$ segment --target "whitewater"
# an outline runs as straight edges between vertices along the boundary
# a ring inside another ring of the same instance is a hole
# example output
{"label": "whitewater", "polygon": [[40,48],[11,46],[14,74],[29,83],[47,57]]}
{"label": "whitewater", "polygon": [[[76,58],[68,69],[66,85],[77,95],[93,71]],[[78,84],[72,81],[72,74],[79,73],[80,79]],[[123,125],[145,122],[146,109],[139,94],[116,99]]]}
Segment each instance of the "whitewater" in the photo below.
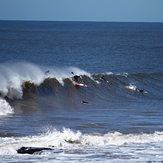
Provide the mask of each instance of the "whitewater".
{"label": "whitewater", "polygon": [[[59,131],[47,132],[46,134],[35,136],[16,138],[11,137],[9,138],[0,138],[1,145],[0,147],[1,161],[8,162],[12,162],[13,159],[17,158],[17,161],[27,159],[31,162],[37,161],[38,162],[46,161],[51,162],[71,162],[82,161],[87,162],[94,161],[115,162],[119,161],[126,162],[135,162],[140,161],[138,162],[151,161],[161,161],[163,158],[161,150],[163,146],[162,140],[163,140],[163,132],[156,132],[152,134],[129,134],[125,135],[121,133],[117,132],[113,133],[108,133],[103,135],[97,134],[83,134],[79,131],[75,133],[69,129],[63,129],[63,131]],[[34,157],[27,154],[23,156],[17,157],[17,150],[21,148],[22,146],[39,148],[40,147],[49,147],[53,150],[48,151],[44,150],[44,151],[34,153]],[[37,160],[40,159],[40,161]]]}

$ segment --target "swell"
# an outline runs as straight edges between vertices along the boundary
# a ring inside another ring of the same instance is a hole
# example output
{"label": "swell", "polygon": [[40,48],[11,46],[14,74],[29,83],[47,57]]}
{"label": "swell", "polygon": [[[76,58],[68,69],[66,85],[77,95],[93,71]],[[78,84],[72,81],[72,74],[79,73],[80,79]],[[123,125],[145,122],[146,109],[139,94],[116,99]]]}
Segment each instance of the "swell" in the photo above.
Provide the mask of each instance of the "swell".
{"label": "swell", "polygon": [[[100,79],[103,74],[92,74],[91,76],[83,75],[81,75],[81,79],[80,79],[79,83],[83,83],[89,86],[88,88],[80,87],[74,85],[72,80],[73,76],[64,79],[51,78],[52,77],[45,78],[43,82],[38,85],[38,84],[29,81],[25,81],[21,86],[22,90],[22,96],[21,98],[26,95],[35,94],[39,96],[48,96],[48,95],[56,93],[58,90],[62,95],[63,88],[64,86],[64,91],[68,91],[72,88],[85,89],[89,90],[89,93],[96,95],[102,98],[103,96],[103,99],[106,95],[107,97],[111,97],[115,96],[121,98],[125,98],[127,94],[131,94],[130,93],[135,91],[137,94],[136,88],[143,89],[144,89],[149,92],[148,93],[152,94],[157,92],[159,95],[159,91],[162,86],[162,83],[160,77],[142,74],[131,75],[125,76],[122,74],[113,74],[109,75],[105,74],[105,79],[110,82],[107,82]],[[14,96],[10,98],[12,98],[16,97],[16,95],[12,95]],[[84,93],[88,93],[88,91],[84,91]],[[9,98],[11,97],[7,95],[8,99]]]}
{"label": "swell", "polygon": [[[81,80],[80,78],[79,83],[83,83],[89,86],[88,88],[74,86],[72,78],[72,76],[64,79],[62,79],[62,83],[55,78],[46,78],[40,85],[36,85],[32,83],[26,81],[23,90],[23,94],[35,94],[38,96],[46,96],[53,95],[57,96],[61,95],[62,96],[65,92],[69,95],[68,91],[74,91],[72,90],[77,89],[79,93],[79,96],[83,97],[89,101],[92,101],[92,99],[97,99],[106,100],[110,99],[115,100],[121,100],[121,101],[129,99],[131,100],[134,99],[141,99],[162,100],[163,98],[160,89],[163,85],[161,81],[161,79],[160,74],[130,74],[132,75],[121,73],[117,74],[109,73],[111,74],[105,73],[105,74],[101,73],[103,74],[91,74],[90,76],[85,75],[81,75]],[[145,95],[141,95],[144,93],[138,92],[138,90],[144,90],[148,93]],[[105,81],[101,79],[101,78],[104,74]]]}
{"label": "swell", "polygon": [[[31,98],[39,100],[43,99],[39,97],[48,97],[46,96],[56,97],[55,100],[60,99],[60,101],[65,101],[65,99],[71,99],[68,97],[74,95],[79,100],[85,100],[92,103],[96,103],[100,104],[110,102],[121,102],[138,100],[151,100],[162,101],[163,97],[160,90],[163,86],[162,81],[162,73],[151,73],[145,74],[139,73],[135,74],[119,73],[113,73],[109,72],[103,73],[92,74],[76,67],[46,67],[29,63],[20,62],[18,63],[11,63],[13,64],[6,63],[0,65],[0,82],[1,80],[0,91],[1,96],[4,100],[7,99],[22,99],[26,100]],[[80,75],[79,83],[83,83],[89,86],[88,88],[74,86],[73,75],[72,72],[76,75]],[[137,90],[146,90],[148,93],[144,95]],[[103,75],[104,79],[100,79]]]}

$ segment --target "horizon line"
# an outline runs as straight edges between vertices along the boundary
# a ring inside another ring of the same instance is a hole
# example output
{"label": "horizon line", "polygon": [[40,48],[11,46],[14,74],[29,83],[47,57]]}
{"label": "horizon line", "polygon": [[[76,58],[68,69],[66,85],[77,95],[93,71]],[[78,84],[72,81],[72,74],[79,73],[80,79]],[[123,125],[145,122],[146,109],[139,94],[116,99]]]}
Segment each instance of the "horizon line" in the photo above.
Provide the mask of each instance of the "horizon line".
{"label": "horizon line", "polygon": [[29,19],[25,20],[17,19],[19,20],[15,19],[3,19],[1,20],[0,18],[0,21],[22,21],[26,22],[24,21],[39,22],[95,22],[96,23],[100,22],[103,23],[101,22],[106,23],[110,23],[108,22],[115,23],[163,23],[162,21],[111,21],[97,20],[98,21],[90,20],[31,20],[30,19],[28,20]]}

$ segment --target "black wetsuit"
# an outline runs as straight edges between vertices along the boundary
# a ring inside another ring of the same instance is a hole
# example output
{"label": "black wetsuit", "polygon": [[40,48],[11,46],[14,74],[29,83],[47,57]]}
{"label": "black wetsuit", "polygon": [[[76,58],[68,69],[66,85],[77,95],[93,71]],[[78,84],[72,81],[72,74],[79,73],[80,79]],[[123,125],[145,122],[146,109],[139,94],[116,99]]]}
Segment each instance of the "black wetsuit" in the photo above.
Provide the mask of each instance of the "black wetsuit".
{"label": "black wetsuit", "polygon": [[73,80],[76,82],[78,82],[78,79],[81,77],[76,75],[73,77]]}
{"label": "black wetsuit", "polygon": [[102,80],[107,81],[104,77],[101,77]]}

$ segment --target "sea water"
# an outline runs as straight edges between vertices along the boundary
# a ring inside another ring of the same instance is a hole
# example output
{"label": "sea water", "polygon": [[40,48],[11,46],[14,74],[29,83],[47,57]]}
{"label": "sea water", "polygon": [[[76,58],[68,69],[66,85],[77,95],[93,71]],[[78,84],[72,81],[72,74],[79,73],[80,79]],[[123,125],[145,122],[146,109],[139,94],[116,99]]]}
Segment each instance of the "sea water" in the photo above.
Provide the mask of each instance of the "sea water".
{"label": "sea water", "polygon": [[[1,162],[126,162],[163,162],[163,156],[162,149],[163,147],[163,77],[163,23],[141,23],[95,22],[61,22],[17,21],[0,21],[0,113],[0,158]],[[53,150],[46,150],[29,154],[20,154],[16,151],[22,147],[45,148],[50,148]],[[79,87],[74,85],[73,74],[80,76],[78,83],[89,85],[87,87]],[[100,79],[103,75],[105,80]],[[82,101],[88,102],[86,105]]]}

